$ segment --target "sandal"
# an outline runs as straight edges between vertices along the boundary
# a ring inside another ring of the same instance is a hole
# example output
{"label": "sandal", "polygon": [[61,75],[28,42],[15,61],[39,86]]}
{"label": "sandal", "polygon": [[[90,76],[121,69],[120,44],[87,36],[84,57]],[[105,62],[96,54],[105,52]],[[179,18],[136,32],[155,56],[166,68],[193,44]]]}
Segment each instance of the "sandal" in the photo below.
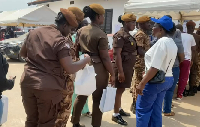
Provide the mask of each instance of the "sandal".
{"label": "sandal", "polygon": [[86,113],[82,115],[90,118],[92,118],[92,114],[89,112]]}
{"label": "sandal", "polygon": [[164,116],[175,116],[175,113],[173,112],[169,113],[164,113],[163,112]]}

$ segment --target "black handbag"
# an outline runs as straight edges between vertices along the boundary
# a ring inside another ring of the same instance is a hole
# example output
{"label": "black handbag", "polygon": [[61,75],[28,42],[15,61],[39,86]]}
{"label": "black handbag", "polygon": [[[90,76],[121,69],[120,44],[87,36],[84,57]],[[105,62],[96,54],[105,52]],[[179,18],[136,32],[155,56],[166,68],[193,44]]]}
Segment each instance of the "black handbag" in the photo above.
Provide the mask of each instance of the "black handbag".
{"label": "black handbag", "polygon": [[[159,70],[154,77],[150,80],[149,81],[148,83],[153,84],[157,84],[166,82],[165,81],[165,77],[166,73],[165,72],[161,70]],[[171,62],[171,59],[170,62],[167,68],[166,72],[168,71],[169,66]]]}

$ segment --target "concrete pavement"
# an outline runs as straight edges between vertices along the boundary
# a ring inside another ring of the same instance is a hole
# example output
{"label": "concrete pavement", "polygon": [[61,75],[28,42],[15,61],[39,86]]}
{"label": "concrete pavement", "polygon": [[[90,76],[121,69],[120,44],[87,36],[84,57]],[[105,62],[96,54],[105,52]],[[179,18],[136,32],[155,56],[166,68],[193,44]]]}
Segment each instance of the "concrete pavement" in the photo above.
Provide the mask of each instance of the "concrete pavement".
{"label": "concrete pavement", "polygon": [[[184,97],[182,101],[175,101],[173,102],[175,106],[173,109],[176,114],[176,116],[172,117],[164,117],[163,115],[163,127],[200,127],[200,103],[199,99],[200,97],[200,93],[193,97],[189,97],[185,98]],[[20,92],[20,87],[19,83],[23,69],[23,63],[17,62],[19,61],[9,60],[10,65],[9,72],[8,76],[17,76],[15,87],[10,91],[3,92],[3,95],[6,95],[9,99],[9,105],[8,120],[4,125],[3,123],[2,127],[24,127],[24,124],[26,116],[24,110],[22,103]],[[115,123],[111,121],[112,112],[113,111],[105,113],[104,114],[102,122],[102,127],[123,127],[123,126],[115,124]],[[127,90],[123,96],[123,98],[122,103],[123,101],[122,107],[126,110],[124,111],[129,111],[130,106],[132,98],[131,97],[131,93],[130,95],[129,90]],[[134,127],[136,126],[135,119],[135,115],[131,115],[131,117],[123,118],[128,121],[129,124],[128,127]],[[81,123],[85,124],[86,126],[87,127],[93,127],[90,125],[91,119],[92,118],[82,117],[81,117]],[[90,96],[89,100],[89,104],[91,110],[92,101]],[[71,123],[69,121],[67,127],[72,127]]]}

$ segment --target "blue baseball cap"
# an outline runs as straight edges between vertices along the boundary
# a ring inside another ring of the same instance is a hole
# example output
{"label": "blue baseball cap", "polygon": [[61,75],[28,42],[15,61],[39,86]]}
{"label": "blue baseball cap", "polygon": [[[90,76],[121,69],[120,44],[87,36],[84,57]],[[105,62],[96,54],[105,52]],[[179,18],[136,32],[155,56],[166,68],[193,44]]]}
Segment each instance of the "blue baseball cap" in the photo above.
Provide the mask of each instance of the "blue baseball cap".
{"label": "blue baseball cap", "polygon": [[170,31],[170,29],[174,28],[173,27],[173,23],[171,18],[167,16],[163,16],[163,17],[159,19],[151,18],[152,21],[161,25],[165,30]]}

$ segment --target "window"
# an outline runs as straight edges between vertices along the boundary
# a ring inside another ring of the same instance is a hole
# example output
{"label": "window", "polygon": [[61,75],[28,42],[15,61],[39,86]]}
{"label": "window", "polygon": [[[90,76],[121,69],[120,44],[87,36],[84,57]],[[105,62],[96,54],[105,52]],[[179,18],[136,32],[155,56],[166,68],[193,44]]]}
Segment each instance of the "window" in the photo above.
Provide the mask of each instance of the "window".
{"label": "window", "polygon": [[111,34],[112,32],[112,23],[113,13],[113,9],[105,9],[105,18],[104,23],[101,27],[107,34]]}
{"label": "window", "polygon": [[74,1],[70,1],[70,5],[74,4]]}

